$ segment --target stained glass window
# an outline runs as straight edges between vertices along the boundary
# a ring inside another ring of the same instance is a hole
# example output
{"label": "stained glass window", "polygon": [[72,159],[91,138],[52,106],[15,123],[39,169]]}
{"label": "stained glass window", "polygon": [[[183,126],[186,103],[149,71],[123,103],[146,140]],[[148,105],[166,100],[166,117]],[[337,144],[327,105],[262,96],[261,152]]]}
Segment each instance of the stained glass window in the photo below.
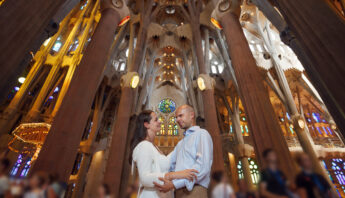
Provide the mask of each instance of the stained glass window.
{"label": "stained glass window", "polygon": [[159,120],[161,124],[161,127],[160,134],[157,135],[164,135],[165,133],[165,119],[161,116],[160,115]]}
{"label": "stained glass window", "polygon": [[30,168],[31,164],[31,159],[27,161],[20,175],[22,177],[26,177]]}
{"label": "stained glass window", "polygon": [[174,116],[173,116],[169,118],[168,131],[168,135],[178,135],[178,128],[176,122],[176,120]]}
{"label": "stained glass window", "polygon": [[18,157],[16,162],[12,169],[10,174],[11,176],[15,176],[17,173],[23,161],[23,156],[20,154]]}
{"label": "stained glass window", "polygon": [[331,167],[337,179],[339,184],[343,186],[345,185],[345,177],[344,173],[345,163],[343,159],[337,158],[336,159],[332,159],[331,165],[333,166]]}
{"label": "stained glass window", "polygon": [[59,52],[59,51],[62,46],[61,38],[60,35],[57,39],[57,40],[53,46],[52,49],[54,52]]}
{"label": "stained glass window", "polygon": [[175,111],[176,107],[176,105],[174,101],[170,99],[164,99],[162,100],[161,100],[158,106],[159,110],[163,113],[170,113]]}
{"label": "stained glass window", "polygon": [[[258,184],[258,183],[260,179],[260,175],[258,166],[255,161],[254,159],[250,158],[248,158],[249,165],[252,181],[254,184]],[[244,175],[241,162],[240,160],[237,165],[238,172],[239,178],[240,179],[244,179]]]}

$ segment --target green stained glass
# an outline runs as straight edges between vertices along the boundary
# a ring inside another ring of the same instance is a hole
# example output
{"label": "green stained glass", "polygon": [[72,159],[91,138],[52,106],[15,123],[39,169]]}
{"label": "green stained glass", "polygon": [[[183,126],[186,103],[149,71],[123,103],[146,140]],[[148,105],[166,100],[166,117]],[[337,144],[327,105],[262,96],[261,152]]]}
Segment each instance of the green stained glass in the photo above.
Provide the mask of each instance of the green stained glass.
{"label": "green stained glass", "polygon": [[176,107],[176,105],[174,101],[170,99],[164,99],[162,100],[161,100],[158,106],[159,110],[163,113],[170,113],[175,111]]}
{"label": "green stained glass", "polygon": [[[260,176],[259,169],[254,159],[250,158],[248,158],[249,165],[252,181],[254,184],[258,184],[259,180],[260,180]],[[244,177],[243,169],[242,168],[242,164],[240,160],[237,165],[237,166],[238,171],[239,179],[243,179]]]}

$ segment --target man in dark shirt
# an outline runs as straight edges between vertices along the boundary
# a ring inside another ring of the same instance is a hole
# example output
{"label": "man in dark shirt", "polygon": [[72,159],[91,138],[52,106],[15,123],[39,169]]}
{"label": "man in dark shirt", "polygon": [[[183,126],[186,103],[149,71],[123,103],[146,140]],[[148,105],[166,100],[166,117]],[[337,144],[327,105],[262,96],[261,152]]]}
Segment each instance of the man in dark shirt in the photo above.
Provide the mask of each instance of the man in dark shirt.
{"label": "man in dark shirt", "polygon": [[278,165],[277,158],[275,151],[271,149],[266,149],[263,153],[263,157],[266,162],[267,168],[262,171],[261,174],[261,179],[259,185],[259,190],[260,196],[270,198],[288,198],[289,196],[286,184],[286,178],[284,174],[278,169]]}
{"label": "man in dark shirt", "polygon": [[310,158],[307,154],[303,153],[297,157],[297,162],[300,166],[302,170],[302,172],[296,176],[296,185],[298,189],[298,194],[299,194],[301,198],[328,198],[332,197],[331,187],[330,186],[327,181],[322,175],[318,174],[313,171],[313,166],[312,162]]}

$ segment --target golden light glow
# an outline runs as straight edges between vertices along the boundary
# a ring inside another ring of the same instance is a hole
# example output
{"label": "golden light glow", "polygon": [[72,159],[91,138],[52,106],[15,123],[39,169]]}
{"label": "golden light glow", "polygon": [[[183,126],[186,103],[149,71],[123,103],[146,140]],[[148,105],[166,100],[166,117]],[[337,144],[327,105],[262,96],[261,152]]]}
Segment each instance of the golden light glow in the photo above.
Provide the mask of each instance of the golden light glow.
{"label": "golden light glow", "polygon": [[216,28],[221,29],[222,29],[222,26],[220,24],[215,18],[211,17],[211,22]]}
{"label": "golden light glow", "polygon": [[336,130],[337,128],[336,124],[332,124],[330,125],[332,130]]}
{"label": "golden light glow", "polygon": [[138,86],[140,79],[138,75],[134,75],[131,80],[130,86],[134,89]]}
{"label": "golden light glow", "polygon": [[25,77],[19,77],[18,79],[19,83],[23,84],[25,81]]}
{"label": "golden light glow", "polygon": [[45,46],[47,46],[51,39],[51,37],[47,39],[46,39],[44,43],[42,44]]}
{"label": "golden light glow", "polygon": [[160,61],[157,63],[160,65],[163,63]]}
{"label": "golden light glow", "polygon": [[173,53],[170,55],[174,57],[176,55]]}
{"label": "golden light glow", "polygon": [[202,91],[206,89],[206,87],[204,79],[202,77],[198,77],[197,82],[198,88]]}
{"label": "golden light glow", "polygon": [[298,126],[302,129],[304,129],[305,125],[305,123],[303,119],[298,119]]}

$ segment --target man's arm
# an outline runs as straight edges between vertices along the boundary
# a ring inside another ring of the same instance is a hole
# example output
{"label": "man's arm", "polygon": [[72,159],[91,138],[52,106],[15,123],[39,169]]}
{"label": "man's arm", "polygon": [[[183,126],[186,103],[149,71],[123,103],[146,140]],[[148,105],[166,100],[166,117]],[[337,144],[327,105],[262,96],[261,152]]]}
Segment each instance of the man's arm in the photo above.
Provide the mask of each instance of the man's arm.
{"label": "man's arm", "polygon": [[193,189],[195,182],[199,181],[203,179],[208,175],[211,170],[212,163],[213,159],[213,145],[211,137],[207,132],[202,131],[199,136],[196,140],[198,141],[196,145],[197,145],[197,149],[196,158],[194,165],[189,168],[197,170],[199,172],[197,175],[197,180],[190,181],[185,179],[183,179],[173,180],[173,183],[176,189],[180,188],[185,187],[190,191]]}

